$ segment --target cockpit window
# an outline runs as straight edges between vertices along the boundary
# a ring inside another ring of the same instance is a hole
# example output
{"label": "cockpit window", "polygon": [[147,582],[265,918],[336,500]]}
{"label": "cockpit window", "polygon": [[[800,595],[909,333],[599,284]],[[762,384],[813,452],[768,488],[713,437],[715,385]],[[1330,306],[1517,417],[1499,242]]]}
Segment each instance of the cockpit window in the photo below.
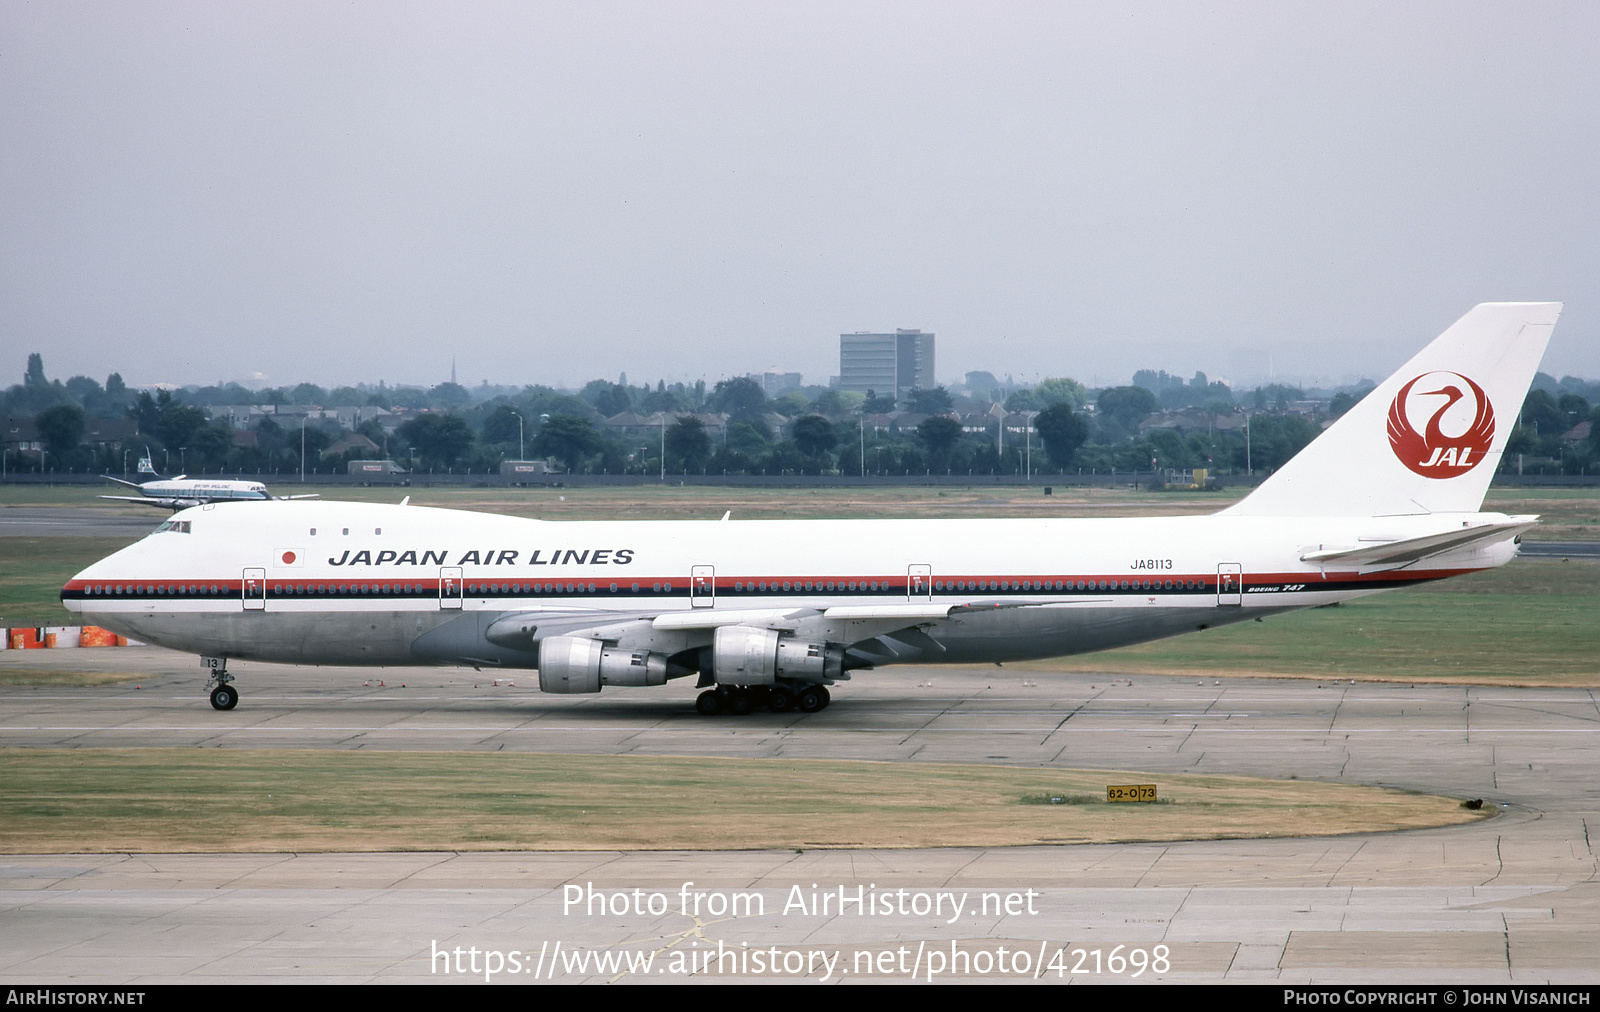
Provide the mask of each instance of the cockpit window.
{"label": "cockpit window", "polygon": [[170,532],[187,534],[191,532],[191,525],[192,521],[186,520],[181,521],[173,520],[169,520],[158,526],[155,533]]}

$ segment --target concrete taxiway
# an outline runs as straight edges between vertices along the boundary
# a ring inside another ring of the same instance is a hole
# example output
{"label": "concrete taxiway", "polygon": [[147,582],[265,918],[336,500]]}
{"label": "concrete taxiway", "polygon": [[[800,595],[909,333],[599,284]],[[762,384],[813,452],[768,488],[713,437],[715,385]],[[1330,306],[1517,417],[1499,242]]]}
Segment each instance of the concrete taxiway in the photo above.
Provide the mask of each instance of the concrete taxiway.
{"label": "concrete taxiway", "polygon": [[105,855],[0,856],[0,979],[131,984],[170,981],[675,981],[759,974],[817,981],[931,979],[1150,980],[1339,983],[1600,983],[1600,864],[1590,837],[1600,830],[1600,703],[1590,690],[1165,678],[1112,679],[1005,669],[886,668],[840,686],[821,714],[704,718],[692,712],[693,687],[607,691],[595,697],[540,696],[530,672],[504,677],[452,670],[305,669],[234,663],[242,704],[223,714],[206,704],[194,658],[152,649],[32,652],[30,665],[88,663],[138,674],[138,682],[93,689],[0,687],[0,744],[13,747],[213,747],[224,785],[227,748],[431,749],[903,760],[1232,774],[1373,784],[1485,800],[1497,817],[1454,829],[1346,837],[1030,848],[712,853]]}
{"label": "concrete taxiway", "polygon": [[10,507],[0,510],[0,536],[37,537],[125,537],[131,540],[148,534],[172,514],[164,509],[132,504],[125,507]]}

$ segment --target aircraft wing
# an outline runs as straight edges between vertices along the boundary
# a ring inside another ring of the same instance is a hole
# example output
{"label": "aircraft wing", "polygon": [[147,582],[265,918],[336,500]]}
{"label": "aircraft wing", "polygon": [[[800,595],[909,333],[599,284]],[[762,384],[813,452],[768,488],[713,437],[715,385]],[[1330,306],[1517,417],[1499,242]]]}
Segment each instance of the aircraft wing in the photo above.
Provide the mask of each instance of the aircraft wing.
{"label": "aircraft wing", "polygon": [[622,637],[630,633],[710,633],[722,626],[748,626],[848,643],[889,632],[944,619],[959,605],[906,604],[893,605],[776,609],[695,609],[690,611],[642,612],[631,616],[614,612],[547,610],[518,612],[499,618],[485,632],[491,642],[524,648],[549,635],[591,634],[603,638]]}
{"label": "aircraft wing", "polygon": [[319,493],[282,496],[274,496],[273,499],[278,500],[289,500],[308,499],[321,498]]}
{"label": "aircraft wing", "polygon": [[156,497],[99,495],[99,498],[130,502],[177,511],[195,506],[200,504],[200,500],[188,500]]}
{"label": "aircraft wing", "polygon": [[1301,561],[1336,567],[1370,567],[1405,565],[1470,546],[1493,544],[1513,538],[1537,525],[1537,517],[1512,517],[1508,521],[1481,525],[1422,537],[1357,546],[1319,546],[1301,553]]}
{"label": "aircraft wing", "polygon": [[778,631],[801,639],[838,643],[870,663],[915,654],[939,654],[945,648],[923,630],[957,614],[1004,609],[1049,607],[1081,603],[1077,601],[974,601],[960,603],[937,604],[929,602],[778,609],[700,609],[633,613],[601,612],[579,609],[543,609],[505,614],[490,625],[484,635],[497,645],[524,650],[533,649],[539,641],[552,636],[580,636],[627,644],[674,637],[681,643],[708,642],[719,627],[745,626]]}

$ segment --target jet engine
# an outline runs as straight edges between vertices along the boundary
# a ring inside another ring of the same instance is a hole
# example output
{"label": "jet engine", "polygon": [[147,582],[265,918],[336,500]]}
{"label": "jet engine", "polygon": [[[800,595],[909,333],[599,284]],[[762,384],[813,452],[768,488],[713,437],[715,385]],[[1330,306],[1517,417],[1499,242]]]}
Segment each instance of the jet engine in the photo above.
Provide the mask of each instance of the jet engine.
{"label": "jet engine", "polygon": [[625,686],[655,686],[665,684],[668,678],[668,661],[665,656],[647,651],[634,651],[606,647],[602,641],[576,636],[548,637],[539,642],[538,670],[541,691],[549,693],[597,693],[604,685]]}
{"label": "jet engine", "polygon": [[820,682],[838,678],[843,672],[844,650],[842,646],[795,641],[774,630],[744,626],[724,626],[716,629],[712,649],[712,669],[718,683],[728,685],[770,685],[781,679],[805,682]]}

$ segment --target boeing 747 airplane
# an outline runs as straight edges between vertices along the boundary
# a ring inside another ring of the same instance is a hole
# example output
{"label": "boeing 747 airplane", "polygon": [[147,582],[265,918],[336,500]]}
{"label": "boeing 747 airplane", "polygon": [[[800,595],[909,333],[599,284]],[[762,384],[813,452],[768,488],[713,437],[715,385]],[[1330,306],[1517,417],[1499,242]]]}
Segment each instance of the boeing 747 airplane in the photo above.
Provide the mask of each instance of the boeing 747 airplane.
{"label": "boeing 747 airplane", "polygon": [[1215,515],[1125,519],[861,520],[555,522],[401,505],[321,502],[209,503],[179,512],[150,536],[85,569],[65,585],[62,601],[87,622],[203,658],[214,707],[230,710],[239,698],[226,662],[233,658],[299,664],[446,665],[537,670],[545,693],[594,693],[606,686],[654,686],[697,674],[701,713],[822,708],[850,673],[890,663],[998,662],[1100,650],[1345,600],[1504,565],[1536,517],[1481,512],[1482,501],[1561,308],[1556,303],[1493,303],[1472,309],[1243,500]]}

